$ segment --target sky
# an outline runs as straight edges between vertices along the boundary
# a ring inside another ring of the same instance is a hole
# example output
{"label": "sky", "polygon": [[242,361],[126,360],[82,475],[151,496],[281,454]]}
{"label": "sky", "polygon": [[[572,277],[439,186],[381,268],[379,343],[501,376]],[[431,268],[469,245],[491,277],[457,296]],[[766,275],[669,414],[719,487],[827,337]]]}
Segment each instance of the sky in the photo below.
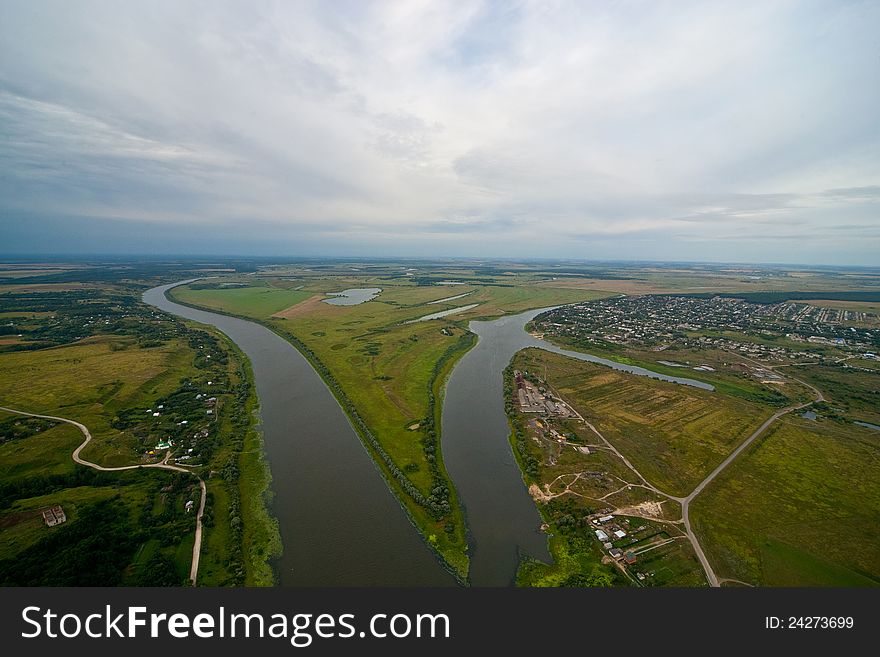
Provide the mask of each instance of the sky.
{"label": "sky", "polygon": [[327,2],[92,2],[0,0],[0,253],[224,254],[290,256],[462,256],[880,265],[880,2],[811,1],[649,2],[473,1]]}

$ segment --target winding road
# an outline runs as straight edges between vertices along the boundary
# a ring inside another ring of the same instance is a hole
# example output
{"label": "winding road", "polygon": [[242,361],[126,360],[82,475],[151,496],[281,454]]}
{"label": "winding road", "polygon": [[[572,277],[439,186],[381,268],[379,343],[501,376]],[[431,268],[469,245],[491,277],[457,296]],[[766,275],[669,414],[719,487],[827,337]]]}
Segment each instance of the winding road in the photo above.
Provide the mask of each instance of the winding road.
{"label": "winding road", "polygon": [[[72,452],[72,459],[77,463],[103,472],[121,471],[142,468],[154,468],[195,474],[183,467],[166,463],[170,456],[170,450],[160,463],[112,467],[104,467],[84,459],[80,457],[80,453],[92,439],[89,429],[80,422],[62,417],[32,413],[0,406],[0,411],[25,416],[57,421],[72,425],[79,429],[86,439]],[[198,511],[196,515],[196,529],[192,555],[192,561],[190,575],[191,582],[195,587],[198,573],[202,538],[202,517],[204,512],[206,500],[206,487],[204,482],[199,476],[199,481],[201,497]]]}

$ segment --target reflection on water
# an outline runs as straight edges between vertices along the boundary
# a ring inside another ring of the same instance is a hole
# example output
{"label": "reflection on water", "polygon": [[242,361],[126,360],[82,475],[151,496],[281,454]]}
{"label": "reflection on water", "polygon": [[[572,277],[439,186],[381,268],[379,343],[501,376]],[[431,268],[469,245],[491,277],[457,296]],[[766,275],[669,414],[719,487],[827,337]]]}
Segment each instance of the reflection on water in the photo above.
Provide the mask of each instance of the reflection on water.
{"label": "reflection on water", "polygon": [[377,297],[382,288],[353,288],[344,290],[342,292],[326,293],[334,298],[324,300],[327,304],[344,306],[355,305],[369,301]]}

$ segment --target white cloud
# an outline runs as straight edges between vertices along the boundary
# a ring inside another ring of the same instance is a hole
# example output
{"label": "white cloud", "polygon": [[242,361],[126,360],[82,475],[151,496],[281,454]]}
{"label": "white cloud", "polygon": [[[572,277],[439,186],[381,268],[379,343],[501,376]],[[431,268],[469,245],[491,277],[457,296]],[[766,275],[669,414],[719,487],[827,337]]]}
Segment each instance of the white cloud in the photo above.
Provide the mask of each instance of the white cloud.
{"label": "white cloud", "polygon": [[483,241],[499,255],[524,249],[537,256],[572,255],[570,244],[602,240],[608,257],[626,257],[632,238],[666,240],[660,252],[684,258],[698,240],[712,259],[751,259],[757,224],[798,239],[804,257],[822,259],[822,243],[835,225],[847,225],[839,252],[876,264],[879,197],[868,189],[880,185],[878,62],[874,30],[880,16],[877,3],[425,2],[384,3],[152,3],[146,4],[35,2],[0,5],[0,207],[9,212],[213,224],[244,235],[256,221],[284,249],[302,239],[334,239],[349,254],[363,247],[392,253],[429,239],[451,254],[467,241]]}

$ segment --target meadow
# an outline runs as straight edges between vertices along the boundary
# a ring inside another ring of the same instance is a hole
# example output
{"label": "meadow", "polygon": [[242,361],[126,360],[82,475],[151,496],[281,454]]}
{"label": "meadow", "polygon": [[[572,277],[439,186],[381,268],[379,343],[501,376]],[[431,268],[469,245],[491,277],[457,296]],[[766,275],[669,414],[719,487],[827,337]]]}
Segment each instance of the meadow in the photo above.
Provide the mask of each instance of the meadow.
{"label": "meadow", "polygon": [[[62,345],[0,353],[0,406],[77,420],[88,426],[94,438],[80,455],[87,460],[109,467],[155,462],[165,453],[145,452],[170,435],[176,437],[172,460],[186,455],[184,441],[203,424],[207,431],[188,456],[201,459],[208,492],[199,585],[271,585],[275,579],[269,562],[280,550],[277,528],[267,509],[268,470],[263,460],[261,436],[254,428],[256,397],[246,358],[221,334],[153,314],[130,292],[112,288],[85,296],[62,298],[32,285],[30,291],[0,293],[0,308],[12,306],[6,317],[44,320],[38,329]],[[102,574],[106,585],[188,585],[195,522],[193,513],[185,513],[185,502],[200,498],[196,477],[148,469],[102,473],[74,463],[70,455],[84,438],[75,427],[0,412],[0,581],[13,584],[82,584],[93,581],[82,566],[83,551],[68,541],[91,542],[81,523],[95,522],[94,533],[106,535],[108,568]],[[215,382],[216,420],[206,420],[203,402],[194,402],[195,392],[209,380]],[[36,564],[47,557],[81,564],[76,568],[40,570],[29,566],[17,573],[10,563]],[[55,529],[45,526],[38,510],[61,503],[68,521]],[[165,406],[159,418],[148,411]],[[57,312],[41,310],[57,303]],[[94,321],[101,312],[108,320]],[[206,476],[211,469],[221,476]]]}
{"label": "meadow", "polygon": [[[552,586],[622,584],[649,586],[706,586],[706,580],[691,546],[678,526],[665,522],[679,520],[682,512],[678,503],[640,487],[628,486],[624,482],[639,483],[637,476],[617,457],[607,449],[591,447],[587,455],[577,449],[594,445],[600,440],[587,426],[576,420],[537,418],[533,415],[520,413],[513,396],[512,373],[514,368],[534,373],[560,394],[556,384],[587,364],[578,360],[568,364],[569,359],[533,348],[517,353],[507,371],[506,380],[507,409],[512,428],[511,446],[531,491],[537,486],[541,494],[533,492],[538,509],[548,524],[549,546],[553,560],[550,565],[527,559],[518,572],[517,583],[522,586]],[[608,513],[612,508],[619,511],[618,521],[629,535],[612,544],[622,550],[645,550],[634,569],[645,576],[641,580],[608,565],[610,561],[593,534],[595,527],[586,518],[589,514]],[[551,426],[567,438],[566,444],[538,437],[537,423],[546,428]],[[624,515],[639,513],[635,509],[647,502],[656,504],[659,511],[654,519]],[[585,410],[570,398],[564,397],[582,414]],[[653,546],[659,541],[669,541],[660,547]]]}
{"label": "meadow", "polygon": [[880,489],[876,484],[880,477],[880,433],[829,420],[812,421],[788,415],[758,439],[693,502],[691,513],[694,526],[719,577],[735,579],[756,585],[777,586],[880,586]]}
{"label": "meadow", "polygon": [[305,292],[271,287],[219,288],[196,288],[186,286],[175,289],[174,294],[176,298],[185,303],[215,310],[220,310],[250,317],[264,318],[306,299],[312,294]]}
{"label": "meadow", "polygon": [[671,495],[685,496],[719,463],[772,413],[772,409],[719,393],[620,372],[604,366],[570,359],[560,355],[533,349],[526,351],[521,364],[544,378],[613,444],[624,453],[650,482]]}

